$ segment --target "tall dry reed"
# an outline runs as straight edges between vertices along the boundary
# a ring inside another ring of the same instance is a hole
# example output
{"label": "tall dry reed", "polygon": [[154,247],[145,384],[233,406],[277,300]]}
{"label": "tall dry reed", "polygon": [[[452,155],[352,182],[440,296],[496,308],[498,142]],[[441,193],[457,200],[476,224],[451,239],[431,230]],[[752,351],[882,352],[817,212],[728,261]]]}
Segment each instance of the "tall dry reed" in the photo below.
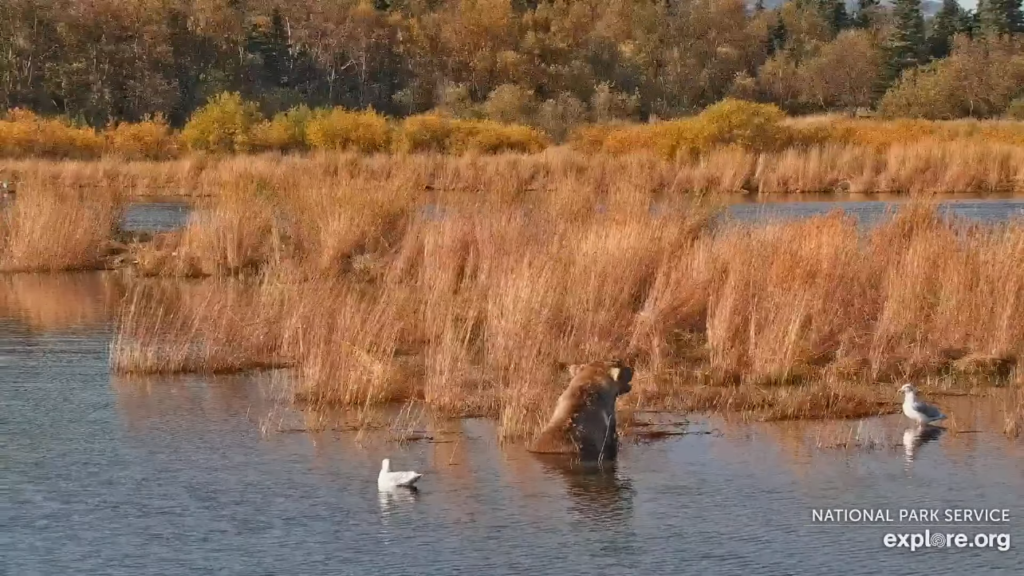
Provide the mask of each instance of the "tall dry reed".
{"label": "tall dry reed", "polygon": [[[210,303],[167,331],[155,319],[173,316],[182,308],[171,300],[153,299],[154,311],[132,314],[139,307],[125,307],[122,333],[137,325],[141,334],[170,334],[114,350],[116,370],[153,365],[186,370],[212,365],[244,367],[272,358],[294,364],[296,396],[310,406],[368,406],[415,399],[447,414],[497,417],[507,438],[521,437],[538,427],[566,381],[565,364],[612,356],[625,357],[639,369],[633,394],[623,400],[628,407],[675,407],[754,410],[772,418],[863,415],[893,410],[892,385],[903,378],[931,375],[1005,379],[1024,350],[1024,332],[1014,320],[1024,312],[1024,224],[979,225],[941,218],[931,205],[908,205],[893,218],[866,233],[842,213],[790,223],[745,224],[716,221],[714,207],[688,203],[664,191],[669,182],[650,160],[637,157],[601,171],[570,156],[539,165],[529,158],[508,157],[492,165],[492,174],[479,173],[476,158],[447,161],[414,158],[399,176],[390,160],[340,159],[334,183],[286,182],[255,164],[240,165],[234,189],[185,229],[172,257],[224,263],[243,253],[257,282],[237,282],[263,296],[240,317]],[[187,361],[165,342],[195,343],[197,339],[216,350],[237,350],[249,360],[231,363],[198,355]],[[245,325],[276,344],[271,355],[237,333]],[[208,266],[204,271],[215,276],[238,272],[237,266]],[[150,273],[178,274],[173,264]],[[368,187],[372,173],[380,184],[374,195]]]}
{"label": "tall dry reed", "polygon": [[365,202],[414,196],[421,200],[445,200],[454,193],[476,196],[479,201],[513,200],[544,201],[551,191],[558,200],[567,200],[569,186],[586,193],[579,203],[619,188],[645,187],[662,199],[685,195],[703,195],[832,193],[933,195],[938,194],[1003,194],[1024,192],[1024,146],[973,139],[961,141],[925,140],[894,144],[881,149],[863,144],[840,142],[756,153],[735,145],[714,148],[696,157],[667,161],[641,151],[623,155],[586,154],[558,147],[536,154],[467,155],[459,157],[427,154],[405,155],[369,155],[318,153],[301,156],[270,154],[216,158],[198,156],[164,162],[99,160],[91,161],[14,160],[0,162],[0,179],[10,179],[26,189],[90,195],[110,189],[129,196],[218,197],[256,188],[286,198],[308,199],[309,195],[295,190],[324,190]]}
{"label": "tall dry reed", "polygon": [[117,194],[111,191],[101,191],[88,195],[74,194],[62,189],[41,189],[31,186],[21,186],[16,199],[0,205],[0,271],[53,271],[91,269],[103,267],[109,243],[113,237],[121,214],[122,205]]}
{"label": "tall dry reed", "polygon": [[117,373],[142,374],[189,372],[218,373],[287,365],[288,361],[283,352],[282,337],[279,330],[281,315],[287,305],[286,296],[268,284],[257,289],[232,280],[213,281],[201,284],[146,280],[131,284],[121,302],[111,346],[111,369]]}

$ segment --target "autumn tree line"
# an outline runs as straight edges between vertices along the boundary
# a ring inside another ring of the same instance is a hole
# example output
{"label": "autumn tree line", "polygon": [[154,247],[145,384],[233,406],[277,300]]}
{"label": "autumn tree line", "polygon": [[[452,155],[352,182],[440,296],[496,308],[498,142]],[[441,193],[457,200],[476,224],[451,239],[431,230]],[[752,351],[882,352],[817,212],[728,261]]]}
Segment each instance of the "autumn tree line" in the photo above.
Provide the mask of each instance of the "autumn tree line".
{"label": "autumn tree line", "polygon": [[920,0],[898,0],[883,6],[876,0],[787,0],[777,6],[731,0],[0,0],[0,108],[63,116],[96,127],[160,115],[181,128],[198,108],[222,92],[238,93],[268,117],[297,106],[369,109],[398,118],[433,110],[456,116],[528,124],[558,137],[580,123],[687,116],[727,97],[775,104],[791,114],[871,110],[890,117],[940,118],[1024,116],[1024,27],[1020,0],[980,0],[977,11],[966,11],[954,0],[944,0],[936,14],[925,19]]}

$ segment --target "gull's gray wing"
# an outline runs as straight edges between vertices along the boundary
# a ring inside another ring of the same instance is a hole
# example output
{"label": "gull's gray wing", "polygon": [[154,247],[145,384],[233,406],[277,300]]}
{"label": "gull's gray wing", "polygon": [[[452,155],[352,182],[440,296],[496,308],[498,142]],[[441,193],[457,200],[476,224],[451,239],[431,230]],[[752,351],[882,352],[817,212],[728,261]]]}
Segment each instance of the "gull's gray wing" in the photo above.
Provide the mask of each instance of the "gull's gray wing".
{"label": "gull's gray wing", "polygon": [[942,415],[941,411],[935,406],[922,401],[918,401],[913,404],[914,410],[930,418],[936,418]]}
{"label": "gull's gray wing", "polygon": [[419,473],[410,471],[396,473],[395,480],[396,480],[396,484],[404,486],[409,485],[414,483],[423,476]]}

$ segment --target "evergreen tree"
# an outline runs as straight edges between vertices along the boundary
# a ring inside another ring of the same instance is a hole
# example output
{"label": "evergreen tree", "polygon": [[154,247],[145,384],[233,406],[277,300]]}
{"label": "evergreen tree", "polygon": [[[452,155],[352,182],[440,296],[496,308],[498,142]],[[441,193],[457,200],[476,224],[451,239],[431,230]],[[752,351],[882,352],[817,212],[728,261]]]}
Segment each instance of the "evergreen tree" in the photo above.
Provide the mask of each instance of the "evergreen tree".
{"label": "evergreen tree", "polygon": [[[194,32],[189,26],[187,14],[179,10],[173,9],[168,12],[166,21],[167,33],[173,67],[169,72],[177,87],[177,98],[169,110],[168,119],[172,125],[179,127],[183,125],[191,113],[203,103],[204,91],[212,91],[221,86],[209,90],[217,60],[216,48],[208,38]],[[204,87],[204,78],[207,83]]]}
{"label": "evergreen tree", "polygon": [[977,13],[979,18],[982,33],[994,36],[1002,36],[1017,33],[1024,31],[1024,19],[1021,8],[1021,0],[979,0]]}
{"label": "evergreen tree", "polygon": [[849,27],[850,21],[849,16],[846,10],[845,0],[820,0],[819,9],[825,21],[829,23],[835,33],[837,33]]}
{"label": "evergreen tree", "polygon": [[523,13],[536,10],[540,4],[539,0],[512,0],[511,5],[513,10],[517,13]]}
{"label": "evergreen tree", "polygon": [[956,23],[956,33],[973,37],[979,28],[978,19],[976,12],[963,9],[962,8]]}
{"label": "evergreen tree", "polygon": [[754,13],[760,13],[764,11],[765,9],[764,0],[756,0],[754,6]]}
{"label": "evergreen tree", "polygon": [[890,79],[896,79],[903,70],[919,65],[922,62],[926,46],[926,41],[923,16],[921,8],[921,0],[894,0],[893,12],[894,24],[894,30],[889,41],[889,69]]}
{"label": "evergreen tree", "polygon": [[952,47],[953,38],[955,34],[965,32],[965,25],[968,14],[960,6],[957,0],[944,0],[941,8],[935,16],[932,22],[931,33],[928,40],[929,54],[931,58],[939,59],[948,56]]}
{"label": "evergreen tree", "polygon": [[249,52],[259,57],[262,63],[262,80],[270,86],[275,87],[286,87],[289,83],[288,76],[291,68],[288,31],[279,8],[275,7],[272,12],[269,26],[265,30],[255,25],[249,34],[248,48]]}
{"label": "evergreen tree", "polygon": [[853,19],[852,25],[859,28],[867,28],[871,27],[871,19],[873,14],[879,10],[879,0],[858,0],[856,16]]}
{"label": "evergreen tree", "polygon": [[770,56],[776,52],[782,50],[788,38],[788,32],[782,17],[777,17],[776,22],[769,32],[767,51],[767,54]]}

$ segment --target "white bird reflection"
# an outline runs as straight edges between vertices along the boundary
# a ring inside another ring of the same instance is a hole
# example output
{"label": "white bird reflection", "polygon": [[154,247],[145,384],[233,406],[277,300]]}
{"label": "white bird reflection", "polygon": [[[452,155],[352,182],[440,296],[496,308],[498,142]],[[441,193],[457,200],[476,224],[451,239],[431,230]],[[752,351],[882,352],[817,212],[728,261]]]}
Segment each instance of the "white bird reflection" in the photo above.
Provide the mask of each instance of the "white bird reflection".
{"label": "white bird reflection", "polygon": [[908,466],[915,460],[918,452],[923,445],[939,438],[944,431],[942,427],[928,426],[918,427],[916,426],[906,429],[903,435],[903,442],[906,459]]}
{"label": "white bird reflection", "polygon": [[384,523],[387,524],[391,516],[402,513],[403,509],[407,510],[410,507],[415,503],[419,496],[419,490],[415,487],[403,487],[390,490],[378,490],[378,500],[381,510],[381,516]]}

